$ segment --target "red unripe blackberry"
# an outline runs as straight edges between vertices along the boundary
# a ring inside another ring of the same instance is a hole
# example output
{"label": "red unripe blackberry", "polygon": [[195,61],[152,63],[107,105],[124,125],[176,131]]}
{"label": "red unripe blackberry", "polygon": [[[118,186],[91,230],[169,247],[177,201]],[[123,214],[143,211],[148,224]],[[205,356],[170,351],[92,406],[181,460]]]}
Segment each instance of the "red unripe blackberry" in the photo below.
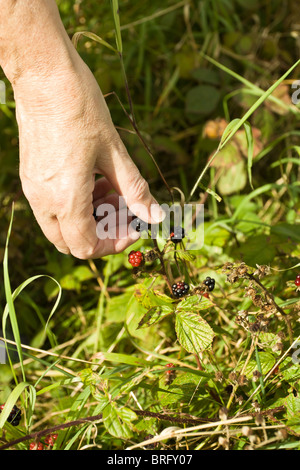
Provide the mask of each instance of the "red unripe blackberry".
{"label": "red unripe blackberry", "polygon": [[179,298],[187,294],[189,290],[189,285],[183,282],[184,281],[180,281],[172,285],[172,291],[174,296],[178,298]]}
{"label": "red unripe blackberry", "polygon": [[[174,367],[174,364],[173,363],[169,363],[165,366],[168,367],[172,367],[170,368]],[[166,373],[168,374],[168,375],[173,373],[175,371],[171,370],[168,369]]]}
{"label": "red unripe blackberry", "polygon": [[30,445],[29,449],[32,450],[43,450],[44,448],[43,444],[41,442],[37,443],[34,442],[30,443]]}
{"label": "red unripe blackberry", "polygon": [[45,437],[45,444],[51,446],[53,446],[58,436],[58,434],[52,434],[50,435]]}
{"label": "red unripe blackberry", "polygon": [[298,276],[297,274],[295,281],[295,285],[298,287],[300,287],[300,273]]}
{"label": "red unripe blackberry", "polygon": [[139,251],[134,251],[134,250],[129,253],[128,258],[129,263],[134,267],[138,267],[144,262],[144,258],[143,254]]}
{"label": "red unripe blackberry", "polygon": [[181,242],[184,237],[185,237],[185,233],[183,228],[179,226],[177,227],[175,227],[173,232],[170,233],[170,238],[172,242],[176,244],[177,243]]}

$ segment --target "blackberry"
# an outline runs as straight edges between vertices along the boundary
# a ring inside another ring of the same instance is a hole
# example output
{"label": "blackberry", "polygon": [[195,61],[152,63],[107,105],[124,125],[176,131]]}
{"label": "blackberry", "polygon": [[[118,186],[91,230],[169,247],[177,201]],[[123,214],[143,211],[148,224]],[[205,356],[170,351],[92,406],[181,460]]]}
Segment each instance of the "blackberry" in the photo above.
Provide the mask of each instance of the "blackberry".
{"label": "blackberry", "polygon": [[[14,426],[18,426],[20,422],[21,418],[21,410],[15,405],[14,405],[7,419],[7,423],[8,422]],[[2,411],[5,405],[6,404],[2,404],[1,406],[0,404],[0,412]]]}
{"label": "blackberry", "polygon": [[177,243],[181,242],[182,240],[185,236],[185,232],[183,228],[179,226],[178,226],[174,228],[173,232],[170,233],[170,238],[172,242],[176,244]]}
{"label": "blackberry", "polygon": [[131,225],[137,232],[148,231],[148,223],[144,221],[137,217],[132,220]]}
{"label": "blackberry", "polygon": [[297,274],[295,281],[295,285],[298,287],[300,287],[300,273],[298,276]]}
{"label": "blackberry", "polygon": [[183,280],[172,285],[172,291],[174,296],[178,298],[179,298],[187,294],[189,290],[189,285],[185,283],[184,284]]}
{"label": "blackberry", "polygon": [[143,254],[139,251],[134,251],[134,250],[129,253],[128,258],[129,263],[134,267],[139,267],[144,262],[144,258]]}
{"label": "blackberry", "polygon": [[215,286],[215,280],[212,278],[208,276],[207,276],[204,282],[203,282],[206,287],[207,287],[208,291],[213,291]]}

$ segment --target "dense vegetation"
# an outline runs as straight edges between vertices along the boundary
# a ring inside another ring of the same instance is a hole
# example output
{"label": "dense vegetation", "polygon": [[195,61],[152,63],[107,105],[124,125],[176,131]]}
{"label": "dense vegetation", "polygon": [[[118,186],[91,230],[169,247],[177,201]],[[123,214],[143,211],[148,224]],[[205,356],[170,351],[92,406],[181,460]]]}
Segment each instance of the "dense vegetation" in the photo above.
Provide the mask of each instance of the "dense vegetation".
{"label": "dense vegetation", "polygon": [[[296,347],[299,334],[299,291],[294,283],[300,271],[299,135],[300,115],[292,85],[299,77],[299,9],[296,1],[225,0],[120,2],[120,30],[114,22],[114,2],[59,0],[60,15],[71,38],[76,33],[78,51],[94,73],[104,94],[114,121],[128,149],[159,202],[171,204],[168,186],[177,202],[190,200],[204,204],[204,244],[198,251],[186,251],[183,244],[141,239],[123,253],[92,261],[81,261],[58,253],[41,232],[21,191],[18,173],[18,135],[11,89],[7,83],[7,105],[1,105],[0,249],[3,262],[3,280],[1,284],[2,336],[7,338],[11,360],[0,366],[0,403],[7,403],[0,415],[2,448],[29,449],[30,443],[41,442],[45,449],[236,449],[299,449],[300,428],[300,370]],[[186,296],[174,299],[169,286],[183,278],[191,286]],[[138,250],[152,260],[134,269],[127,260],[130,250]],[[23,412],[18,427],[5,420],[15,404]],[[214,290],[207,294],[202,283],[208,275],[215,280]],[[126,78],[136,119],[131,123]],[[103,42],[119,50],[122,41],[122,57]],[[49,434],[58,434],[49,445]],[[159,171],[148,150],[159,165]]]}

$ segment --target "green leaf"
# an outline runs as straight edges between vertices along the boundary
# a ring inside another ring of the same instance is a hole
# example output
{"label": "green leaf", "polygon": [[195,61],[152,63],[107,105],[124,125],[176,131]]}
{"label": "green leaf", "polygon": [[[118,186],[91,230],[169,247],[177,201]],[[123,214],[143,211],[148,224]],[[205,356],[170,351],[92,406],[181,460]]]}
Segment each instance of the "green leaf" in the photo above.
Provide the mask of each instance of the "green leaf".
{"label": "green leaf", "polygon": [[298,242],[300,242],[300,226],[298,225],[294,225],[286,223],[280,223],[276,225],[274,225],[271,229],[271,234],[274,234],[285,239],[289,238]]}
{"label": "green leaf", "polygon": [[247,181],[247,176],[245,163],[242,159],[237,163],[232,165],[228,168],[224,170],[219,179],[217,185],[218,191],[223,195],[230,195],[238,192],[245,188]]}
{"label": "green leaf", "polygon": [[125,293],[121,294],[115,296],[110,298],[107,303],[106,313],[106,317],[107,321],[112,322],[124,322],[126,315],[127,307],[129,302],[133,295],[132,289],[128,289]]}
{"label": "green leaf", "polygon": [[[258,357],[260,364],[262,374],[265,375],[269,372],[274,365],[276,361],[275,357],[270,353],[269,352],[261,351],[262,352],[258,352]],[[252,379],[253,374],[254,370],[258,370],[257,364],[257,360],[255,359],[251,359],[248,363],[244,372],[247,377],[251,379]],[[244,362],[240,362],[239,370],[243,368],[243,366]]]}
{"label": "green leaf", "polygon": [[[199,387],[203,387],[207,382],[209,378],[204,376],[200,376],[188,371],[183,372],[185,373],[180,373],[175,378],[170,385],[166,384],[166,378],[164,374],[160,380],[160,390],[158,391],[158,395],[159,401],[162,406],[168,406],[181,404],[189,404],[192,399],[194,406],[197,401],[203,398],[199,396]],[[194,393],[197,391],[198,393]]]}
{"label": "green leaf", "polygon": [[132,433],[133,427],[132,423],[137,417],[133,411],[126,407],[118,408],[116,403],[112,402],[104,408],[103,413],[103,422],[105,427],[110,434],[115,437],[119,438],[128,439],[132,437]]}
{"label": "green leaf", "polygon": [[213,304],[210,300],[203,297],[200,298],[198,295],[193,295],[187,297],[178,303],[177,308],[177,310],[182,310],[188,312],[194,311],[195,312],[206,309],[212,306]]}
{"label": "green leaf", "polygon": [[264,265],[272,263],[276,255],[277,251],[277,245],[271,242],[270,237],[262,234],[255,236],[251,237],[244,243],[240,247],[231,249],[231,256],[238,258],[243,260],[247,265],[255,267],[257,263],[259,265]]}
{"label": "green leaf", "polygon": [[174,309],[172,307],[168,306],[156,306],[158,307],[153,307],[149,309],[139,322],[138,324],[138,328],[143,328],[148,327],[156,323],[161,320],[168,315],[172,313],[173,313]]}
{"label": "green leaf", "polygon": [[202,351],[211,347],[212,342],[214,337],[214,333],[212,329],[206,321],[202,317],[195,313],[186,312],[185,310],[176,310],[176,316],[175,327],[177,335],[178,340],[183,348],[188,352],[197,354]]}
{"label": "green leaf", "polygon": [[220,92],[217,88],[210,85],[199,85],[189,90],[186,96],[186,113],[192,117],[195,117],[203,115],[207,115],[211,114],[216,107],[220,99]]}
{"label": "green leaf", "polygon": [[300,397],[296,397],[292,394],[289,394],[285,401],[286,411],[286,413],[288,418],[292,418],[296,416],[294,415],[297,415],[299,419],[299,426],[300,424]]}

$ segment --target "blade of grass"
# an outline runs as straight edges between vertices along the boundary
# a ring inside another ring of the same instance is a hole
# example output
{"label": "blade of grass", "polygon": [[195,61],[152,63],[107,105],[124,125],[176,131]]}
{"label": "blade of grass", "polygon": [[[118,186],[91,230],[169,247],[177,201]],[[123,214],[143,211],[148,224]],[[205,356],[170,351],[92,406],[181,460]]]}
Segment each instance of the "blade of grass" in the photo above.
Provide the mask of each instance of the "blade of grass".
{"label": "blade of grass", "polygon": [[252,170],[251,172],[253,161],[253,157],[254,145],[253,138],[252,129],[251,125],[247,122],[245,122],[244,125],[245,132],[246,136],[248,149],[248,153],[247,166],[249,183],[252,189],[255,189],[253,188],[252,177]]}
{"label": "blade of grass", "polygon": [[265,91],[249,109],[244,115],[241,119],[232,121],[236,124],[230,126],[230,133],[228,127],[231,123],[227,127],[224,132],[218,147],[204,168],[191,191],[189,199],[191,198],[196,190],[199,184],[211,163],[215,158],[219,152],[234,135],[245,123],[249,118],[255,111],[271,94],[279,85],[292,71],[295,68],[300,64],[300,59],[294,63],[292,67],[284,74],[270,87]]}
{"label": "blade of grass", "polygon": [[122,55],[123,49],[121,32],[120,25],[119,9],[119,5],[118,0],[111,0],[111,4],[113,13],[113,17],[114,21],[116,38],[117,49],[120,55]]}
{"label": "blade of grass", "polygon": [[[21,365],[21,368],[23,380],[25,383],[25,373],[23,365],[22,352],[20,335],[18,325],[11,288],[9,275],[8,264],[8,249],[9,241],[11,234],[14,212],[14,206],[13,204],[10,222],[6,239],[3,263],[4,282],[5,294],[7,305],[7,314],[9,314],[13,335],[16,343],[17,351]],[[5,321],[3,327],[3,334],[5,338]],[[15,375],[14,377],[17,384],[17,379]],[[4,319],[5,315],[4,313],[3,317]],[[8,355],[9,358],[9,352]]]}
{"label": "blade of grass", "polygon": [[81,36],[84,36],[97,42],[116,53],[118,53],[118,51],[106,41],[94,33],[86,31],[81,31],[77,32],[73,35],[72,40],[73,43],[75,48],[77,48],[77,45],[79,40]]}

